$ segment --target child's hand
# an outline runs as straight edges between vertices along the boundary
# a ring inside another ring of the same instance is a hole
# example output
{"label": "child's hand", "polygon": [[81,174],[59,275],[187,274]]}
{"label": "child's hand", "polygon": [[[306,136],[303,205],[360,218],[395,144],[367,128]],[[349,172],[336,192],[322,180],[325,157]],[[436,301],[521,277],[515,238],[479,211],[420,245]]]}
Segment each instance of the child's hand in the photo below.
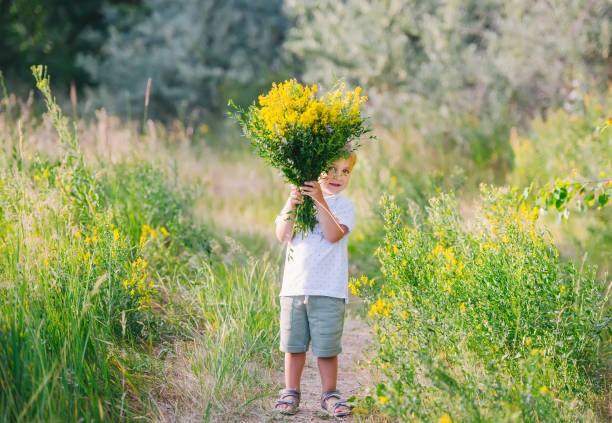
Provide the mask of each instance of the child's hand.
{"label": "child's hand", "polygon": [[299,190],[297,186],[293,185],[291,191],[289,198],[289,202],[291,207],[291,209],[296,209],[295,208],[297,204],[301,204],[303,201],[303,195]]}
{"label": "child's hand", "polygon": [[320,185],[317,181],[308,181],[303,184],[305,185],[299,188],[302,194],[310,196],[315,202],[322,203],[324,202],[324,200]]}

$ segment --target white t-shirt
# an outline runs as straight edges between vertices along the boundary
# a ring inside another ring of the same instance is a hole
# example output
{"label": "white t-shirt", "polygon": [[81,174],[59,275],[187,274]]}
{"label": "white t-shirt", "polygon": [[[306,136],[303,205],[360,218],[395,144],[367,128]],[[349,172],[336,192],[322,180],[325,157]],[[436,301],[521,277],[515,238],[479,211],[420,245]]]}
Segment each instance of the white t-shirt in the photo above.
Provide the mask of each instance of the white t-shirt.
{"label": "white t-shirt", "polygon": [[[348,254],[347,250],[348,236],[354,226],[354,208],[351,200],[339,194],[325,197],[327,205],[339,224],[344,225],[348,228],[348,232],[338,242],[330,243],[325,237],[319,223],[315,225],[314,229],[303,237],[297,234],[288,244],[285,262],[282,286],[280,296],[316,295],[343,298],[348,302]],[[285,218],[280,216],[276,220]]]}

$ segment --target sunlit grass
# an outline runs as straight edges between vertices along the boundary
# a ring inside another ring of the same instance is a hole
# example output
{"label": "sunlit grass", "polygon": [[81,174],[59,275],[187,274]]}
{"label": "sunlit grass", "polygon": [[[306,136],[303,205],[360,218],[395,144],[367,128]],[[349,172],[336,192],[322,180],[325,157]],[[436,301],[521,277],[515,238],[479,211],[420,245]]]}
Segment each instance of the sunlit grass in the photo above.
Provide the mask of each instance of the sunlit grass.
{"label": "sunlit grass", "polygon": [[[179,360],[186,360],[201,390],[197,401],[213,414],[223,412],[221,395],[236,386],[254,388],[253,377],[270,365],[276,335],[277,256],[254,259],[217,226],[205,224],[215,213],[197,215],[196,202],[212,193],[198,184],[201,172],[213,172],[210,158],[200,162],[185,143],[171,156],[172,142],[184,140],[180,128],[162,141],[158,137],[159,127],[152,126],[146,138],[136,136],[129,127],[118,127],[111,137],[106,115],[100,136],[100,122],[73,129],[53,99],[43,69],[36,69],[37,85],[45,96],[55,133],[44,123],[22,120],[2,141],[3,153],[0,172],[0,267],[2,271],[0,318],[0,419],[6,421],[107,421],[159,415],[152,389],[162,384],[153,375],[166,367],[161,351],[181,352],[174,345],[193,345]],[[16,123],[3,114],[2,127]],[[256,222],[256,216],[235,226],[238,234],[242,224]],[[189,159],[178,169],[181,156]],[[221,209],[220,203],[211,202],[212,208]],[[60,142],[49,146],[49,139]],[[258,243],[256,232],[250,237]],[[163,381],[167,386],[177,381]]]}
{"label": "sunlit grass", "polygon": [[[102,421],[141,418],[164,421],[165,417],[178,416],[184,421],[200,421],[232,414],[234,408],[274,391],[280,382],[271,377],[272,368],[280,363],[277,345],[277,303],[283,248],[274,239],[274,219],[290,191],[280,175],[265,166],[238,132],[221,125],[212,133],[188,127],[179,122],[166,126],[148,121],[142,134],[137,123],[122,122],[100,110],[92,120],[77,122],[76,131],[50,103],[56,117],[35,118],[30,105],[12,99],[0,114],[0,338],[0,420],[57,421]],[[346,194],[355,204],[356,225],[349,242],[351,275],[367,274],[379,287],[386,275],[374,253],[390,229],[385,229],[380,194],[388,193],[417,220],[427,215],[423,206],[438,191],[459,191],[457,213],[470,222],[477,216],[479,200],[472,189],[482,176],[455,165],[452,155],[430,148],[415,131],[375,129],[378,140],[361,148]],[[493,381],[511,401],[495,399],[481,406],[483,416],[509,416],[517,403],[508,390],[514,383],[527,393],[522,377],[534,374],[546,381],[547,396],[534,412],[538,415],[576,416],[581,406],[589,419],[594,414],[585,407],[606,402],[598,390],[582,389],[579,404],[567,400],[572,388],[561,387],[556,368],[538,355],[513,362],[518,368],[500,366],[494,373],[487,366],[501,355],[501,350],[483,356],[458,341],[456,350],[444,352],[453,359],[449,375],[461,381]],[[471,418],[469,401],[457,401],[455,394],[423,385],[423,403],[432,410]],[[449,325],[470,311],[471,303],[463,300],[455,304]],[[565,373],[574,387],[587,380],[583,374],[568,366]],[[491,273],[506,271],[501,259],[488,267]],[[569,410],[551,408],[562,400]],[[448,331],[448,339],[467,333]],[[416,254],[415,250],[398,248],[406,254]],[[437,300],[443,291],[429,291]],[[466,395],[472,395],[474,386],[469,384]],[[409,342],[429,340],[413,336]],[[369,410],[385,407],[380,401]],[[517,347],[503,345],[514,354]],[[387,396],[391,405],[399,397]],[[533,346],[541,341],[530,335]]]}

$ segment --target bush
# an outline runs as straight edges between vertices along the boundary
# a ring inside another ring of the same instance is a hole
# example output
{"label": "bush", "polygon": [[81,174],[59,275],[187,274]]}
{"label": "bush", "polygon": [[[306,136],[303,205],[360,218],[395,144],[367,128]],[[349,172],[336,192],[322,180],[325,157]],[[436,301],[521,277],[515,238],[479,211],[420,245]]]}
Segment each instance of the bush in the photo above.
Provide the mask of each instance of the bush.
{"label": "bush", "polygon": [[[521,187],[532,183],[537,187],[551,186],[556,180],[567,180],[570,184],[578,182],[596,193],[592,203],[588,198],[588,194],[576,196],[572,205],[563,209],[563,216],[571,218],[561,226],[553,223],[553,218],[547,221],[560,240],[559,247],[565,255],[581,258],[586,252],[593,262],[600,265],[602,273],[611,270],[612,256],[612,229],[609,223],[612,218],[612,208],[608,207],[588,211],[598,205],[597,196],[612,184],[612,130],[599,131],[597,127],[609,118],[608,114],[612,107],[612,86],[607,93],[595,96],[581,94],[575,105],[575,110],[571,112],[563,110],[550,110],[544,118],[534,119],[525,135],[513,130],[510,140],[514,155],[514,169],[511,175],[512,182]],[[587,209],[581,214],[575,214],[575,209]]]}
{"label": "bush", "polygon": [[[2,160],[0,171],[0,267],[2,275],[0,286],[0,420],[5,421],[96,421],[129,419],[134,413],[143,414],[146,405],[134,399],[127,403],[126,398],[139,398],[143,374],[148,365],[143,349],[161,338],[161,331],[173,324],[164,313],[161,277],[178,273],[181,254],[188,250],[191,256],[206,260],[210,251],[209,241],[203,229],[194,223],[187,197],[180,187],[173,186],[162,173],[149,164],[109,167],[104,177],[83,159],[76,133],[69,131],[69,125],[48,89],[48,80],[39,67],[35,74],[59,137],[62,152],[58,160],[49,159],[39,152],[25,153],[23,143],[8,139],[15,154]],[[183,234],[171,233],[164,225]]]}
{"label": "bush", "polygon": [[430,421],[450,417],[455,421],[559,421],[596,420],[588,399],[605,391],[602,366],[598,355],[604,335],[612,319],[593,265],[578,269],[573,264],[560,261],[555,246],[545,231],[537,226],[538,212],[527,205],[516,191],[483,187],[481,191],[481,207],[473,222],[466,222],[457,214],[457,206],[452,195],[441,194],[431,199],[425,219],[413,215],[409,226],[402,220],[402,211],[389,199],[384,199],[385,239],[377,252],[385,279],[373,282],[365,277],[351,282],[350,288],[364,297],[369,305],[369,316],[375,321],[377,358],[386,375],[386,382],[378,386],[379,401],[388,413],[403,420]]}
{"label": "bush", "polygon": [[279,72],[282,61],[279,49],[284,38],[288,22],[283,14],[280,0],[270,0],[255,3],[243,0],[235,0],[223,2],[184,0],[169,3],[162,0],[145,0],[144,5],[145,13],[125,13],[124,9],[110,6],[105,9],[110,35],[102,48],[102,59],[95,56],[82,56],[79,61],[99,87],[89,95],[93,104],[106,106],[114,114],[130,117],[142,116],[147,78],[152,77],[150,115],[157,118],[172,116],[186,117],[185,113],[218,111],[225,109],[228,97],[244,104],[250,102]]}

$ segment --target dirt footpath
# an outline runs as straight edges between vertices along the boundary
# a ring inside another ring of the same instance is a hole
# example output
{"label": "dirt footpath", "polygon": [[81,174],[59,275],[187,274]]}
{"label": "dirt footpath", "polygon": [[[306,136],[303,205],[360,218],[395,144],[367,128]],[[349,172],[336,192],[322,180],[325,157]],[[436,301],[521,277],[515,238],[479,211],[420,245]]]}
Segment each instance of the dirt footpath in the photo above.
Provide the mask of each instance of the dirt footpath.
{"label": "dirt footpath", "polygon": [[[354,395],[360,397],[371,393],[372,385],[369,371],[365,362],[365,348],[369,343],[372,335],[370,327],[352,312],[348,312],[345,322],[342,343],[343,350],[339,357],[338,388],[343,397],[348,398]],[[298,413],[293,416],[282,416],[271,411],[276,395],[267,398],[258,405],[258,410],[253,410],[252,414],[231,421],[237,423],[282,422],[314,422],[334,419],[323,413],[320,406],[321,384],[316,359],[309,350],[301,384],[302,396]],[[357,422],[364,421],[363,417],[356,415],[336,419],[343,422]],[[282,369],[277,376],[280,385],[284,382]]]}

